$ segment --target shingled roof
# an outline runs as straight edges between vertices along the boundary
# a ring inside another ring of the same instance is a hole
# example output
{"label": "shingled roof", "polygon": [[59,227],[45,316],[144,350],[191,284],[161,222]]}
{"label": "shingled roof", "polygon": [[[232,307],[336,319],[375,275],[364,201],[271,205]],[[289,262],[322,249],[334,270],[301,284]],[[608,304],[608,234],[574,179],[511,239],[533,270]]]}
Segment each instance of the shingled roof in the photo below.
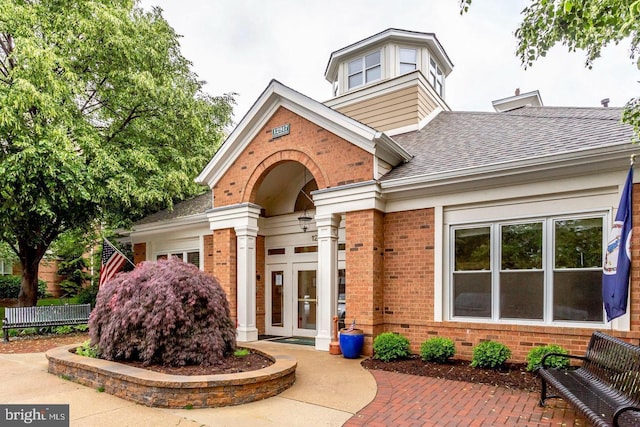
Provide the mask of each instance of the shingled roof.
{"label": "shingled roof", "polygon": [[203,214],[212,207],[212,192],[210,190],[203,194],[195,197],[175,204],[172,209],[165,209],[147,216],[135,223],[135,225],[139,225],[191,216],[192,215]]}
{"label": "shingled roof", "polygon": [[633,132],[631,127],[621,123],[622,108],[534,107],[523,107],[518,109],[501,113],[479,112],[442,112],[421,130],[394,136],[393,139],[414,156],[410,161],[395,168],[380,180],[382,181],[491,165],[579,151],[583,150],[631,143]]}

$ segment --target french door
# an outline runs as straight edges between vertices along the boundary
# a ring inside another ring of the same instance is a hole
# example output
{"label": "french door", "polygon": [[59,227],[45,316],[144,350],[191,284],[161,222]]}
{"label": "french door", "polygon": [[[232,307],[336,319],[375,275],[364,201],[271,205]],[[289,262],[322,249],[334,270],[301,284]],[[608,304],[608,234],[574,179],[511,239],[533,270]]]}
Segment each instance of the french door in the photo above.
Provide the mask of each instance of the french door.
{"label": "french door", "polygon": [[290,336],[298,336],[315,337],[317,329],[317,285],[316,281],[317,273],[317,263],[313,262],[295,263],[272,264],[267,266],[266,307],[266,333],[271,335]]}

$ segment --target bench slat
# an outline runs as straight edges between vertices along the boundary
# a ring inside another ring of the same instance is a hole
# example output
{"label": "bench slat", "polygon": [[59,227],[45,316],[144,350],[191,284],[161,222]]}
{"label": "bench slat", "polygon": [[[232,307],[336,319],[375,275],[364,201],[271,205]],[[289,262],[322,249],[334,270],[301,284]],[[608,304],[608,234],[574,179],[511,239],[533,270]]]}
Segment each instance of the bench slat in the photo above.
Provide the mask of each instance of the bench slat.
{"label": "bench slat", "polygon": [[[562,397],[572,404],[596,426],[636,426],[640,425],[640,411],[623,412],[618,424],[614,424],[614,415],[619,409],[625,407],[640,408],[640,348],[621,340],[596,331],[592,336],[581,367],[568,369],[569,370],[543,367],[538,371],[542,382],[540,405],[544,405],[545,398]],[[546,396],[547,383],[559,392],[559,396]]]}
{"label": "bench slat", "polygon": [[70,304],[72,305],[48,306],[22,307],[9,307],[5,309],[5,318],[3,323],[4,339],[8,342],[8,329],[22,329],[32,327],[59,326],[84,324],[88,323],[91,310],[90,304]]}

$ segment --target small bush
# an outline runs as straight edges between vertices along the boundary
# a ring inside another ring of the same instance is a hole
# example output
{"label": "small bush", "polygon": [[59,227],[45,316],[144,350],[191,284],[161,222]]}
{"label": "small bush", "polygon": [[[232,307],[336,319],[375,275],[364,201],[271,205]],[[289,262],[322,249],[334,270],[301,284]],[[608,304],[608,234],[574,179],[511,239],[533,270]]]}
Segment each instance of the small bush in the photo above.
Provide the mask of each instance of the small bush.
{"label": "small bush", "polygon": [[175,258],[153,262],[144,262],[132,271],[120,274],[101,286],[89,323],[89,331],[92,345],[98,345],[101,357],[110,360],[137,360],[146,365],[155,364],[176,366],[193,365],[211,366],[235,351],[236,332],[226,295],[217,280],[193,266]]}
{"label": "small bush", "polygon": [[497,368],[502,367],[508,358],[511,357],[511,352],[505,345],[498,342],[489,341],[479,343],[473,350],[473,354],[471,366],[483,368]]}
{"label": "small bush", "polygon": [[455,345],[453,339],[442,337],[432,337],[422,343],[420,353],[423,361],[441,363],[445,363],[447,360],[455,355]]}
{"label": "small bush", "polygon": [[61,326],[58,326],[53,328],[53,333],[57,335],[64,335],[69,334],[73,332],[75,332],[75,328],[73,326],[69,325],[65,325]]}
{"label": "small bush", "polygon": [[[21,276],[9,275],[0,275],[0,299],[11,299],[18,298],[21,287]],[[42,280],[38,280],[38,298],[45,298],[46,294],[47,284]]]}
{"label": "small bush", "polygon": [[[568,354],[568,351],[558,345],[553,344],[549,345],[535,347],[530,350],[526,357],[527,363],[527,371],[533,371],[541,366],[542,360],[545,355],[549,353],[553,353]],[[551,356],[546,359],[546,363],[548,367],[559,368],[567,368],[570,363],[569,359],[561,356]]]}
{"label": "small bush", "polygon": [[90,304],[94,308],[96,304],[96,298],[98,293],[99,287],[97,283],[89,287],[83,289],[78,292],[77,297],[77,304]]}
{"label": "small bush", "polygon": [[81,347],[76,348],[76,354],[87,357],[96,358],[98,357],[98,347],[96,346],[91,346],[90,341],[91,340],[87,340],[82,343]]}
{"label": "small bush", "polygon": [[407,357],[410,355],[409,346],[409,340],[404,336],[390,332],[386,332],[377,336],[373,342],[374,358],[387,362],[395,359]]}
{"label": "small bush", "polygon": [[241,348],[234,351],[234,356],[237,357],[245,357],[250,354],[250,351],[248,349],[244,348]]}

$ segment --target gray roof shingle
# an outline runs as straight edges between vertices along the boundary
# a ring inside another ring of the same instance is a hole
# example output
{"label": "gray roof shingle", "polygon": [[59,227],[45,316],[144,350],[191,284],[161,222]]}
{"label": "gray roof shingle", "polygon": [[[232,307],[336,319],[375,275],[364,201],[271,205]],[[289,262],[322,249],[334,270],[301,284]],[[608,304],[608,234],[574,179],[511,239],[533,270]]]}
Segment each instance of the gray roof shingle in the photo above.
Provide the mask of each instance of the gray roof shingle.
{"label": "gray roof shingle", "polygon": [[409,162],[398,166],[380,180],[382,181],[510,162],[583,150],[631,143],[633,132],[632,127],[621,123],[622,108],[524,107],[514,110],[500,113],[484,112],[442,112],[421,130],[393,136],[393,139],[415,156]]}
{"label": "gray roof shingle", "polygon": [[141,225],[161,221],[180,218],[203,213],[212,207],[212,191],[210,190],[203,194],[190,199],[185,200],[175,204],[172,209],[165,209],[147,216],[136,222],[135,225]]}

